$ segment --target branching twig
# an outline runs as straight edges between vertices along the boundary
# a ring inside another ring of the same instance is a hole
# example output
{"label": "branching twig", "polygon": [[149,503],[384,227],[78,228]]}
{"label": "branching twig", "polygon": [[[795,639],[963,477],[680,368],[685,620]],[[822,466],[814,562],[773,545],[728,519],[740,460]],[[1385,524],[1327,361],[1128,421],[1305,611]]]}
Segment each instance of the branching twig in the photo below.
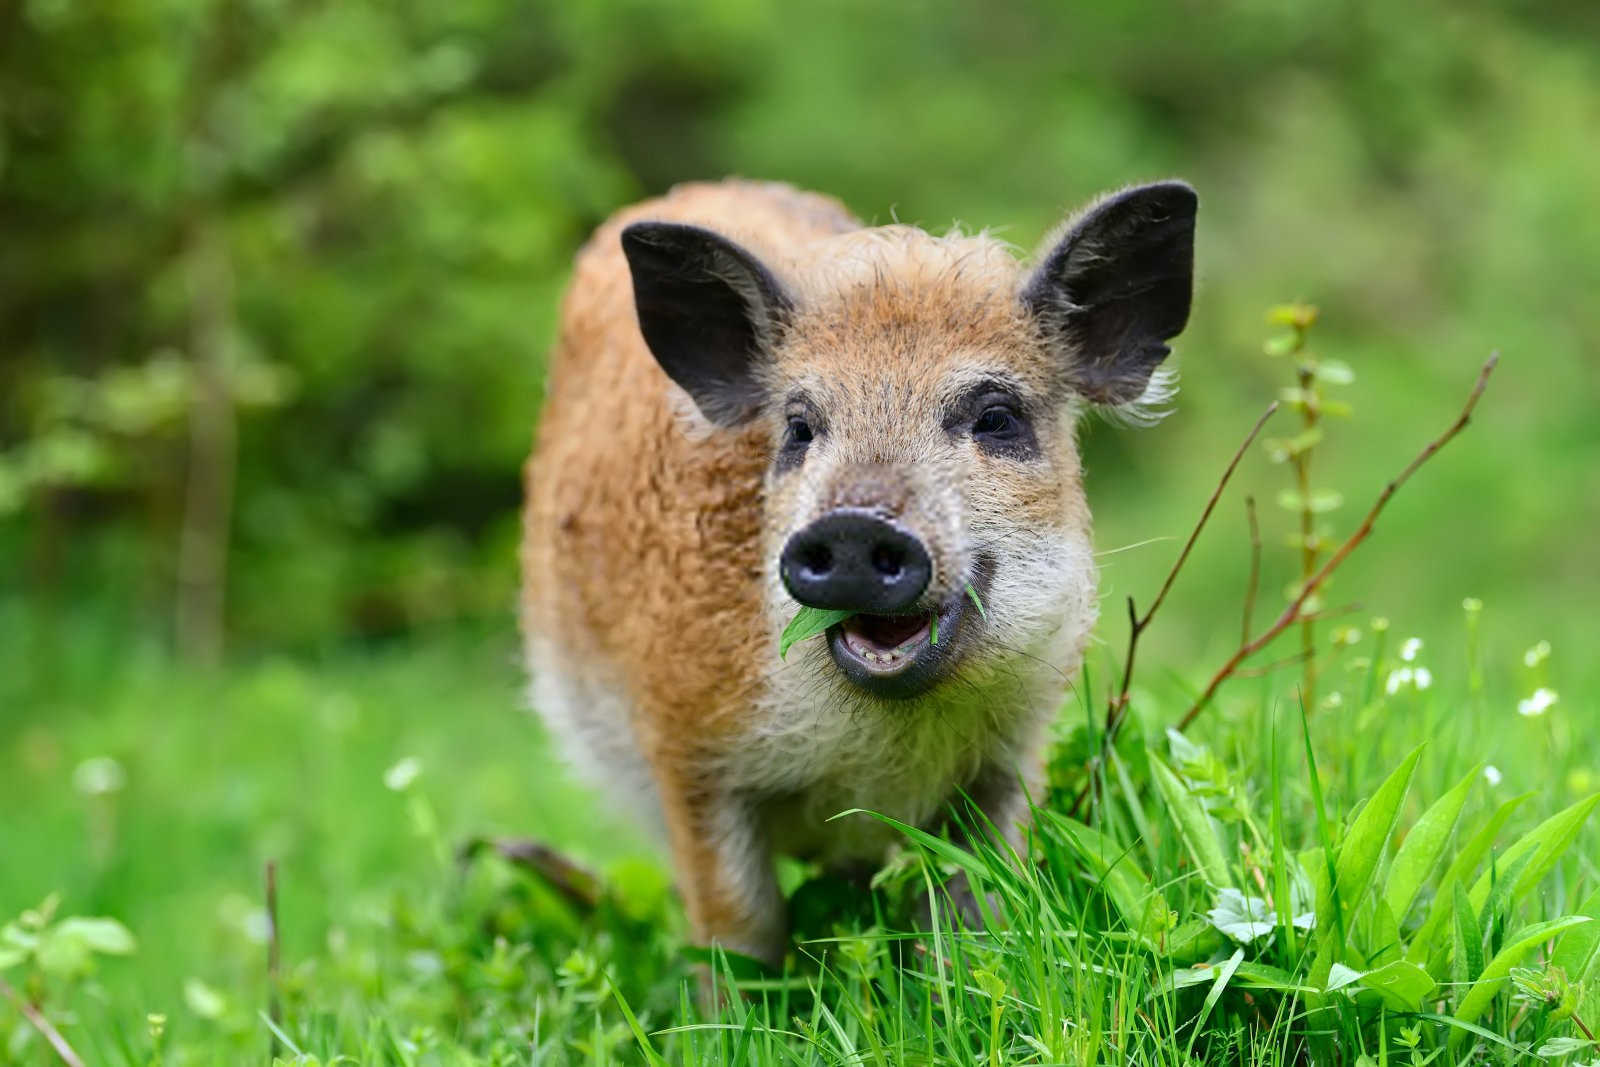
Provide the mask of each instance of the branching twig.
{"label": "branching twig", "polygon": [[1250,564],[1242,615],[1241,642],[1248,642],[1253,620],[1253,615],[1259,584],[1262,551],[1260,533],[1254,497],[1247,495],[1245,501],[1250,543]]}
{"label": "branching twig", "polygon": [[1402,472],[1385,486],[1360,525],[1332,554],[1298,592],[1295,598],[1262,634],[1244,642],[1213,676],[1199,697],[1174,726],[1180,732],[1185,731],[1208,705],[1221,685],[1236,673],[1241,663],[1297,622],[1304,620],[1303,607],[1327,579],[1372,532],[1378,517],[1399,488],[1426,462],[1465,427],[1500,357],[1496,351],[1485,363],[1459,416],[1442,434],[1430,441]]}
{"label": "branching twig", "polygon": [[1174,563],[1156,597],[1142,616],[1137,613],[1133,599],[1128,597],[1130,632],[1120,687],[1116,695],[1108,701],[1106,732],[1108,742],[1113,739],[1125,714],[1139,639],[1165,600],[1240,461],[1267,421],[1277,409],[1278,404],[1274,401],[1265,410],[1242,442],[1220,478],[1189,537]]}
{"label": "branching twig", "polygon": [[49,1043],[63,1063],[71,1067],[84,1067],[84,1063],[71,1046],[49,1020],[34,1005],[30,1003],[2,978],[0,978],[0,994],[12,1002],[27,1020],[45,1039]]}
{"label": "branching twig", "polygon": [[[1240,461],[1267,421],[1279,407],[1276,401],[1266,408],[1242,442],[1223,473],[1158,593],[1148,609],[1140,616],[1131,595],[1127,600],[1130,631],[1120,686],[1115,695],[1109,698],[1102,747],[1113,744],[1125,718],[1139,639],[1163,603]],[[1071,814],[1077,814],[1090,788],[1087,784],[1072,804]],[[1086,769],[1091,783],[1098,760],[1097,756]]]}

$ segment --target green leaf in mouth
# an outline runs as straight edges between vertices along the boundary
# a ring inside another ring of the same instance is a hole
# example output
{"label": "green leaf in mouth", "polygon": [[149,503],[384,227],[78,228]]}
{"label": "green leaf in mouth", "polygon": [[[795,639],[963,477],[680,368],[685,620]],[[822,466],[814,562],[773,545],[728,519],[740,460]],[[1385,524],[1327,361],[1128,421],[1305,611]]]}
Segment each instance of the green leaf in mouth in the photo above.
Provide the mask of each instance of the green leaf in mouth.
{"label": "green leaf in mouth", "polygon": [[987,621],[987,615],[984,607],[974,586],[970,582],[966,584],[966,593],[978,611],[981,618]]}
{"label": "green leaf in mouth", "polygon": [[[786,659],[787,652],[792,645],[823,633],[830,627],[859,613],[845,610],[821,609],[803,605],[781,634],[779,647],[780,659]],[[976,590],[970,582],[965,587],[967,594],[983,619],[987,621],[986,610]],[[937,612],[930,615],[930,641],[936,647],[939,640],[938,619]]]}
{"label": "green leaf in mouth", "polygon": [[799,611],[782,632],[779,645],[780,659],[786,659],[787,652],[792,645],[822,633],[832,626],[858,613],[846,610],[822,609],[802,605]]}

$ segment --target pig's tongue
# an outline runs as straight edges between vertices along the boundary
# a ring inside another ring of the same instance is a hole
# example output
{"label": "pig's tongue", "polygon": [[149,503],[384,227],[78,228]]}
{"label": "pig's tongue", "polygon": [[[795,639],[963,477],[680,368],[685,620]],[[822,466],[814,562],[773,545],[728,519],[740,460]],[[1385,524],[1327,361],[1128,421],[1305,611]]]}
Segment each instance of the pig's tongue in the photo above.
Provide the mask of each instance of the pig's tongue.
{"label": "pig's tongue", "polygon": [[847,635],[878,651],[894,650],[916,639],[928,629],[929,619],[922,615],[885,616],[881,615],[856,615],[841,624]]}

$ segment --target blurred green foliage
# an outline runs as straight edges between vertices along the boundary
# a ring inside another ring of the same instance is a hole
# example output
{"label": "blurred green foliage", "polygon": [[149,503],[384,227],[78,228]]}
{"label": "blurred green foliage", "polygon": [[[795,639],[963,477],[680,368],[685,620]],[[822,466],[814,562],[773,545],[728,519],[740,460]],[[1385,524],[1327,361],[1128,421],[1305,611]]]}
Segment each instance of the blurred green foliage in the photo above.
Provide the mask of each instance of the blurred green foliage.
{"label": "blurred green foliage", "polygon": [[[1451,415],[1488,347],[1502,347],[1507,361],[1477,427],[1394,514],[1348,588],[1382,587],[1427,619],[1448,618],[1465,592],[1574,629],[1600,575],[1574,533],[1600,519],[1600,447],[1593,420],[1600,305],[1586,290],[1599,275],[1600,9],[1588,2],[1259,3],[824,3],[813,5],[597,0],[581,3],[160,0],[122,6],[27,0],[0,9],[0,506],[0,552],[19,560],[42,604],[93,597],[166,619],[192,444],[184,430],[206,322],[223,338],[218,364],[240,415],[227,622],[237,645],[304,644],[511,611],[518,474],[540,402],[542,361],[572,251],[611,209],[680,180],[733,173],[784,179],[839,195],[866,219],[990,225],[1030,246],[1066,211],[1108,186],[1179,173],[1202,190],[1200,299],[1183,345],[1186,398],[1181,414],[1151,434],[1092,433],[1087,459],[1105,547],[1180,534],[1277,374],[1259,355],[1266,306],[1302,297],[1324,308],[1323,352],[1358,367],[1363,396],[1324,477],[1360,501]],[[1192,567],[1194,597],[1234,595],[1243,563],[1236,539]],[[1169,558],[1159,546],[1106,561],[1110,592],[1142,591]],[[1202,613],[1158,640],[1206,647],[1216,632]],[[220,306],[199,297],[225,274]]]}

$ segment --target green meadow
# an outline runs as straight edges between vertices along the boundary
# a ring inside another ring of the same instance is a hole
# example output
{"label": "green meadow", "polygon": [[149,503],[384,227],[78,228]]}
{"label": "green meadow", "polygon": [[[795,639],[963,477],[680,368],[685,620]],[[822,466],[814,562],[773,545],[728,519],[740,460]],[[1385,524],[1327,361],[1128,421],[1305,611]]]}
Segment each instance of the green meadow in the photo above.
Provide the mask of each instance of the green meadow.
{"label": "green meadow", "polygon": [[[1417,1064],[1600,1063],[1600,669],[1591,653],[1600,576],[1589,535],[1599,521],[1600,216],[1591,204],[1600,162],[1600,24],[1588,4],[1255,5],[843,4],[654,3],[408,5],[175,1],[115,9],[30,1],[0,18],[0,1064]],[[1199,189],[1198,283],[1173,414],[1149,429],[1087,421],[1082,445],[1101,567],[1101,623],[1081,676],[1063,689],[1050,773],[1023,856],[906,829],[869,889],[785,860],[795,945],[781,973],[691,945],[661,847],[564,766],[529,706],[514,617],[519,471],[541,408],[544,362],[573,251],[609,212],[682,180],[739,173],[836,194],[865,220],[993,228],[1024,255],[1067,213],[1107,188],[1176,174]],[[1455,420],[1491,351],[1500,361],[1467,427],[1413,474],[1318,595],[1309,646],[1298,624],[1242,662],[1183,733],[1171,733],[1236,649],[1286,608],[1303,574],[1296,532],[1309,521],[1324,562],[1415,455]],[[1105,730],[1128,650],[1128,598],[1148,609],[1250,425],[1277,400],[1139,646],[1121,730]],[[943,888],[959,874],[983,890],[986,922],[964,925]],[[1302,347],[1276,307],[1317,306]]]}

